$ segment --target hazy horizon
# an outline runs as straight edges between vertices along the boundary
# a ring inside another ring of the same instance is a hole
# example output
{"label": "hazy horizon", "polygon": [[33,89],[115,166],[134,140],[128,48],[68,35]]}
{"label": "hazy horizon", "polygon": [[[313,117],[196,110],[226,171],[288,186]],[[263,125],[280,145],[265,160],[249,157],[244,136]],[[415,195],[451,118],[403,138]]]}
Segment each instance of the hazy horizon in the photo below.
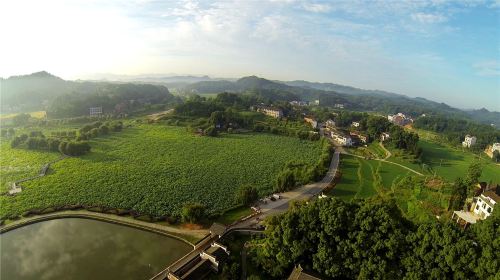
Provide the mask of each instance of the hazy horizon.
{"label": "hazy horizon", "polygon": [[43,70],[66,79],[85,79],[97,74],[112,73],[118,75],[153,75],[148,73],[169,73],[165,75],[207,75],[211,77],[234,78],[253,75],[272,80],[305,80],[315,82],[327,82],[366,89],[375,89],[442,102],[458,108],[486,108],[492,111],[500,111],[500,32],[497,27],[500,23],[499,2],[491,1],[459,2],[437,1],[335,1],[226,1],[209,3],[204,1],[156,1],[140,0],[123,3],[116,1],[8,1],[3,4],[0,25],[3,36],[16,43],[0,45],[0,76],[24,75]]}

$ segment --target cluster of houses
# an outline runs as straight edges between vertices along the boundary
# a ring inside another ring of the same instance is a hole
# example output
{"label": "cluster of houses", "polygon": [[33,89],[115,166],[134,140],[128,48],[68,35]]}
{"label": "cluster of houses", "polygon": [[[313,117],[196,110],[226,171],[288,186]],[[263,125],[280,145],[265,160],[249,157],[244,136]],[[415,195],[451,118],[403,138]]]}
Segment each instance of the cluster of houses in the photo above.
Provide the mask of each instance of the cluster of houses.
{"label": "cluster of houses", "polygon": [[452,218],[454,220],[465,228],[466,227],[471,224],[475,224],[477,221],[487,219],[493,212],[494,208],[496,204],[500,203],[500,189],[498,185],[489,184],[482,182],[477,184],[476,191],[476,195],[469,204],[468,210],[454,211]]}
{"label": "cluster of houses", "polygon": [[278,108],[261,105],[256,105],[252,107],[255,111],[260,112],[268,116],[270,116],[276,118],[282,118],[284,115],[282,110]]}
{"label": "cluster of houses", "polygon": [[398,113],[394,115],[388,115],[387,119],[391,122],[397,125],[403,126],[409,124],[413,123],[413,119],[409,117],[402,113]]}
{"label": "cluster of houses", "polygon": [[288,102],[291,104],[289,105],[296,106],[305,106],[309,105],[309,102],[305,101],[294,101],[296,100]]}

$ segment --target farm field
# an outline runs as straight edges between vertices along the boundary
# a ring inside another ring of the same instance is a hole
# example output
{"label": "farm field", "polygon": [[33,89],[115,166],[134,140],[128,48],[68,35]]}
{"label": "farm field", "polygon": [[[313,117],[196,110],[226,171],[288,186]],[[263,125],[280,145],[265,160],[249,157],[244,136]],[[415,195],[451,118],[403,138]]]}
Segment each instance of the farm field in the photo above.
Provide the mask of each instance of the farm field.
{"label": "farm field", "polygon": [[[1,196],[0,216],[20,214],[29,209],[74,204],[79,204],[128,209],[155,216],[179,214],[181,206],[188,202],[198,202],[204,204],[212,215],[236,205],[235,192],[240,185],[248,183],[256,186],[261,194],[271,193],[274,178],[288,160],[316,163],[321,153],[321,143],[301,140],[297,138],[279,136],[267,134],[227,134],[216,138],[196,136],[187,132],[185,128],[156,125],[138,125],[105,137],[95,138],[90,141],[92,152],[84,156],[76,158],[68,158],[53,165],[47,176],[25,183],[23,192],[13,197]],[[15,150],[2,146],[2,164],[6,155],[21,161],[16,165],[35,165],[36,169],[50,157],[56,158],[58,153],[38,153],[33,151]]]}
{"label": "farm field", "polygon": [[484,156],[480,158],[474,154],[466,150],[458,150],[445,145],[439,144],[433,141],[422,139],[419,141],[419,145],[423,150],[423,162],[428,166],[423,169],[421,165],[413,163],[406,159],[397,156],[397,152],[392,154],[396,154],[396,156],[388,159],[390,161],[396,162],[428,175],[436,174],[449,181],[453,181],[460,176],[465,176],[469,165],[473,162],[480,160],[483,164],[481,180],[489,182],[491,180],[494,182],[500,182],[500,167],[491,162],[490,158]]}
{"label": "farm field", "polygon": [[409,173],[409,171],[397,166],[391,164],[373,160],[367,160],[347,155],[342,155],[341,164],[340,169],[342,173],[342,177],[339,183],[331,190],[329,194],[343,199],[349,201],[356,198],[367,198],[375,195],[379,192],[383,192],[390,191],[392,185],[395,180]]}
{"label": "farm field", "polygon": [[9,188],[9,183],[21,179],[32,176],[37,175],[44,164],[50,161],[57,159],[60,155],[57,153],[40,151],[36,151],[20,149],[11,149],[9,141],[5,141],[2,139],[0,146],[0,192],[6,192]]}

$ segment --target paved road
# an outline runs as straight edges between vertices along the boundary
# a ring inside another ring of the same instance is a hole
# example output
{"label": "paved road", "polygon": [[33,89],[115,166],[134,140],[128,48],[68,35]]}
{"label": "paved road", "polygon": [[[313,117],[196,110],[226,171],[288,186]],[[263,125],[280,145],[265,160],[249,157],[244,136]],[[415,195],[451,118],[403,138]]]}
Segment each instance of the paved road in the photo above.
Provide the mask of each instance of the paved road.
{"label": "paved road", "polygon": [[270,201],[266,204],[262,203],[257,204],[261,210],[260,214],[250,219],[234,225],[233,228],[247,227],[251,227],[256,225],[267,216],[278,214],[284,212],[288,209],[290,201],[295,200],[302,200],[310,198],[320,194],[333,180],[338,169],[340,151],[336,150],[334,154],[328,171],[324,178],[319,182],[314,183],[299,187],[291,191],[280,194],[282,198],[275,201]]}

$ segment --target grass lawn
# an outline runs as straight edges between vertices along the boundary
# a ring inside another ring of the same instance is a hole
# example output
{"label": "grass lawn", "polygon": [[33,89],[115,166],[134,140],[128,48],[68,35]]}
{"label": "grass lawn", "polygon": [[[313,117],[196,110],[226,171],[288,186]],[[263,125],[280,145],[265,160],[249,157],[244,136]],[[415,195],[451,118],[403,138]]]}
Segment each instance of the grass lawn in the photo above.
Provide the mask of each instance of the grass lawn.
{"label": "grass lawn", "polygon": [[238,206],[240,207],[234,208],[224,212],[216,221],[217,222],[223,224],[228,225],[240,219],[249,215],[253,212],[250,207],[246,206]]}
{"label": "grass lawn", "polygon": [[[0,216],[20,214],[29,209],[76,204],[131,209],[140,213],[158,216],[179,214],[181,206],[189,202],[197,202],[205,205],[209,213],[220,213],[229,208],[237,205],[235,194],[241,184],[253,184],[262,195],[271,192],[274,178],[288,160],[316,163],[321,153],[321,143],[301,140],[296,138],[265,134],[226,134],[220,137],[201,137],[188,133],[185,128],[160,125],[137,125],[105,137],[94,138],[90,142],[92,149],[91,153],[80,157],[68,158],[53,165],[51,174],[39,179],[25,183],[23,192],[13,197],[0,196]],[[50,158],[58,157],[56,153],[51,154],[20,150],[14,150],[7,146],[1,153],[3,163],[6,155],[19,164],[15,166],[31,165],[36,166]]]}
{"label": "grass lawn", "polygon": [[433,142],[425,140],[421,140],[420,145],[424,151],[423,159],[426,164],[430,165],[433,171],[438,175],[443,177],[447,180],[452,181],[460,176],[465,177],[468,167],[472,162],[479,161],[483,162],[483,171],[480,179],[486,181],[500,182],[500,166],[494,164],[489,157],[483,156],[480,160],[479,157],[465,149],[463,151]]}

